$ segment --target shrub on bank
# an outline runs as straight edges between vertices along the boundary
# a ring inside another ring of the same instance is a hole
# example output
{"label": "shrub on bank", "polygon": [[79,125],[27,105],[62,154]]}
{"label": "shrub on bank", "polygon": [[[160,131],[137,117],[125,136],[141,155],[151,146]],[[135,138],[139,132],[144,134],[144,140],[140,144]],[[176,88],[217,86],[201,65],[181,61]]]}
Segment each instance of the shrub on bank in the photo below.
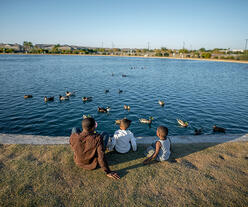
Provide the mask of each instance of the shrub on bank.
{"label": "shrub on bank", "polygon": [[239,60],[248,60],[248,54],[246,55],[244,55],[238,56]]}
{"label": "shrub on bank", "polygon": [[201,55],[202,58],[211,58],[211,53],[207,52],[203,52]]}

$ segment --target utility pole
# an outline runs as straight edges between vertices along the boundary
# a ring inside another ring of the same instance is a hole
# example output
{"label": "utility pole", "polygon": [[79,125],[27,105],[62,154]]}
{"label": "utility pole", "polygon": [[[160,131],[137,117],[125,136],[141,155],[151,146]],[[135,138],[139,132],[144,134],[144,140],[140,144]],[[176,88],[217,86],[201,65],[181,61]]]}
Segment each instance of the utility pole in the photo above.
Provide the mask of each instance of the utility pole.
{"label": "utility pole", "polygon": [[247,52],[247,43],[248,39],[245,39],[246,43],[245,44],[244,54],[248,53]]}
{"label": "utility pole", "polygon": [[185,42],[183,40],[183,49],[185,49]]}
{"label": "utility pole", "polygon": [[103,40],[102,42],[102,49],[103,47]]}
{"label": "utility pole", "polygon": [[150,42],[148,42],[148,52],[150,49]]}

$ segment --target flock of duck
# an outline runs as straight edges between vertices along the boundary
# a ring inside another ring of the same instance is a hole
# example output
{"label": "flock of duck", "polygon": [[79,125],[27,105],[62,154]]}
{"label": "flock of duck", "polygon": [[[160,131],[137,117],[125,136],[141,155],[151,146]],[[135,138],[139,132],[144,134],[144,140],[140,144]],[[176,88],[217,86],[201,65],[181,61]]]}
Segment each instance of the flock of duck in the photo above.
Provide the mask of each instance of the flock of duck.
{"label": "flock of duck", "polygon": [[[75,96],[75,92],[72,92],[66,91],[65,96],[63,96],[59,95],[59,100],[62,101],[69,101],[71,96]],[[149,117],[148,119],[142,118],[139,119],[140,123],[151,125],[152,123],[153,117]],[[99,107],[98,105],[97,111],[101,113],[107,113],[109,112],[111,108],[109,107],[103,108],[105,107]],[[213,132],[218,132],[225,133],[226,129],[215,125],[213,127]],[[177,119],[177,121],[180,126],[185,128],[189,126],[189,123],[180,119]],[[54,101],[54,96],[49,97],[45,96],[44,99],[45,102],[49,102]],[[200,135],[203,133],[203,129],[202,128],[200,129],[195,129],[194,134],[196,135]],[[93,100],[93,98],[91,97],[82,97],[82,101],[85,102],[89,102]],[[162,100],[159,100],[158,103],[162,108],[165,104],[166,103]],[[129,111],[132,108],[128,105],[124,105],[124,109]],[[34,98],[33,97],[33,96],[29,94],[30,95],[24,95],[24,99]],[[115,120],[115,123],[119,125],[122,119],[118,119],[120,120]],[[118,93],[122,93],[124,91],[120,89],[119,89]],[[109,90],[108,90],[103,91],[108,94]],[[83,118],[88,117],[85,115],[83,115]]]}

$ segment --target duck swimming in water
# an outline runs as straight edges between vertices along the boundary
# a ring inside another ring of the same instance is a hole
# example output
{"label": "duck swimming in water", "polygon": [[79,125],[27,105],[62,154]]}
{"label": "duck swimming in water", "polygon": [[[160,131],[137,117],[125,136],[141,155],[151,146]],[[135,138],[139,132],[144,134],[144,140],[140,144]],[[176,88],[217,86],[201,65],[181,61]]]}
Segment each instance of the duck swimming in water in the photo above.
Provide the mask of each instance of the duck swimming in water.
{"label": "duck swimming in water", "polygon": [[120,125],[122,119],[118,120],[115,120],[115,124]]}
{"label": "duck swimming in water", "polygon": [[195,129],[194,134],[195,135],[201,135],[202,133],[202,128],[200,129]]}
{"label": "duck swimming in water", "polygon": [[91,118],[91,115],[83,115],[83,119],[90,118]]}
{"label": "duck swimming in water", "polygon": [[221,127],[217,127],[215,124],[213,127],[213,132],[218,132],[225,133],[226,129]]}
{"label": "duck swimming in water", "polygon": [[123,74],[122,73],[122,77],[127,77],[127,75]]}
{"label": "duck swimming in water", "polygon": [[69,100],[69,96],[63,96],[59,95],[59,99],[60,101]]}
{"label": "duck swimming in water", "polygon": [[98,112],[105,113],[106,113],[110,111],[110,107],[102,108],[104,107],[98,107]]}
{"label": "duck swimming in water", "polygon": [[125,119],[126,121],[127,119],[131,124],[131,120],[129,120],[125,117],[125,118],[119,120],[115,120],[115,124],[120,125],[121,121]]}
{"label": "duck swimming in water", "polygon": [[108,93],[109,92],[108,88],[106,91],[105,89],[105,93]]}
{"label": "duck swimming in water", "polygon": [[183,127],[187,127],[188,126],[188,122],[185,122],[179,119],[177,119],[178,124],[182,126]]}
{"label": "duck swimming in water", "polygon": [[118,94],[119,92],[119,94],[123,92],[123,90],[119,89]]}
{"label": "duck swimming in water", "polygon": [[24,97],[25,99],[34,97],[31,95],[24,95]]}
{"label": "duck swimming in water", "polygon": [[149,119],[145,119],[143,118],[139,119],[140,122],[146,124],[150,124],[153,122],[151,121],[155,119],[153,117],[149,117]]}
{"label": "duck swimming in water", "polygon": [[75,92],[71,92],[67,91],[66,94],[66,96],[75,96]]}
{"label": "duck swimming in water", "polygon": [[54,101],[54,95],[53,97],[49,97],[45,96],[44,99],[45,102],[52,101]]}
{"label": "duck swimming in water", "polygon": [[160,100],[158,101],[159,105],[164,106],[165,103],[163,103],[165,102]]}
{"label": "duck swimming in water", "polygon": [[124,105],[124,109],[126,110],[130,110],[130,106],[128,105]]}
{"label": "duck swimming in water", "polygon": [[84,102],[91,101],[92,101],[92,97],[83,97],[82,99]]}

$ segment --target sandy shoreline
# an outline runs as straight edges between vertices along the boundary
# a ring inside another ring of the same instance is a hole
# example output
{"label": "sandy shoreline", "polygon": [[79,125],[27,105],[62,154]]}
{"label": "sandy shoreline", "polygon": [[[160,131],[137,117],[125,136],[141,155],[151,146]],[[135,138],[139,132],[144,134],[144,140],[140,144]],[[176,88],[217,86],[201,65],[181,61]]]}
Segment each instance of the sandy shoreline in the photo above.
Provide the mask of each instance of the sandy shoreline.
{"label": "sandy shoreline", "polygon": [[145,58],[165,59],[180,60],[195,60],[202,61],[219,62],[236,63],[248,64],[248,61],[236,60],[218,59],[211,59],[193,58],[188,58],[170,57],[165,57],[147,56],[131,56],[113,55],[96,55],[72,54],[35,54],[17,53],[1,53],[0,55],[57,55],[74,56],[84,56],[107,57],[122,57]]}

